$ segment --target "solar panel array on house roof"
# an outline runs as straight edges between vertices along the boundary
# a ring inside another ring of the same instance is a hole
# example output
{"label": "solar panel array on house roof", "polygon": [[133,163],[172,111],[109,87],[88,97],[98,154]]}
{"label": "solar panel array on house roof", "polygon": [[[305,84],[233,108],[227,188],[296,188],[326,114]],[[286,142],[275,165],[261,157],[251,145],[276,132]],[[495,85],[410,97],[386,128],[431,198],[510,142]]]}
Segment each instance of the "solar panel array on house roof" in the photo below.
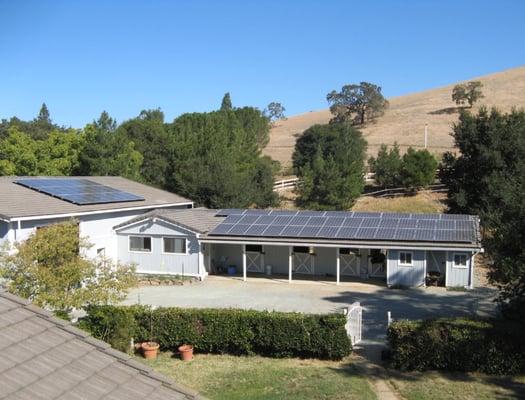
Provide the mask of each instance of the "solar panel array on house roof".
{"label": "solar panel array on house roof", "polygon": [[124,202],[128,202],[144,200],[144,198],[140,196],[91,181],[89,179],[67,178],[57,178],[35,179],[28,178],[14,181],[17,184],[78,205],[83,205]]}
{"label": "solar panel array on house roof", "polygon": [[416,241],[458,242],[477,242],[478,232],[478,221],[476,216],[447,214],[372,213],[358,212],[330,211],[307,211],[226,209],[220,211],[215,215],[227,217],[209,235],[311,238],[326,239]]}

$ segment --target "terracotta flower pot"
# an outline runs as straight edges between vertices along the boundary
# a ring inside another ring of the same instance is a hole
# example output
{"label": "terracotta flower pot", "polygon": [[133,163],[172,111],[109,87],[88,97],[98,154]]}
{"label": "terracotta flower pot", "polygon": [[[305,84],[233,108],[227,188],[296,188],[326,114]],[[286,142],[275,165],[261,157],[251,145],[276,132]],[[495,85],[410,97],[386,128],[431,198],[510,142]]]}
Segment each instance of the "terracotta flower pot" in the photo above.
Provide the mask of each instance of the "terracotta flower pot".
{"label": "terracotta flower pot", "polygon": [[193,346],[191,345],[181,345],[178,349],[178,350],[181,355],[181,359],[184,361],[191,361],[193,358]]}
{"label": "terracotta flower pot", "polygon": [[155,359],[157,356],[159,345],[158,343],[149,341],[151,342],[143,342],[141,346],[143,352],[144,358],[149,359]]}

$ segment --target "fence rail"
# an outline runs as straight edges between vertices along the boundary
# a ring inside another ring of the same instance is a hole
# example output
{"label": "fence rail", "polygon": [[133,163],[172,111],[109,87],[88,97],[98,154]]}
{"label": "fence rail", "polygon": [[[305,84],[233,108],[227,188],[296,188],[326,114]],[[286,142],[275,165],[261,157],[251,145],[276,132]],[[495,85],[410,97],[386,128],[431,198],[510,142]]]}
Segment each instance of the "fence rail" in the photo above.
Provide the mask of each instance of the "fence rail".
{"label": "fence rail", "polygon": [[[292,178],[276,181],[274,183],[274,191],[280,191],[288,189],[297,187],[297,186],[299,182],[299,178],[295,177],[296,178]],[[364,177],[365,178],[365,182],[370,183],[374,182],[374,173],[369,172],[371,173],[366,173]]]}
{"label": "fence rail", "polygon": [[421,192],[430,192],[434,193],[445,192],[447,191],[446,185],[442,184],[436,184],[428,186],[427,188],[417,190],[412,190],[404,188],[388,188],[362,194],[362,196],[367,197],[376,197],[380,198],[385,197],[389,197],[404,196],[410,194]]}

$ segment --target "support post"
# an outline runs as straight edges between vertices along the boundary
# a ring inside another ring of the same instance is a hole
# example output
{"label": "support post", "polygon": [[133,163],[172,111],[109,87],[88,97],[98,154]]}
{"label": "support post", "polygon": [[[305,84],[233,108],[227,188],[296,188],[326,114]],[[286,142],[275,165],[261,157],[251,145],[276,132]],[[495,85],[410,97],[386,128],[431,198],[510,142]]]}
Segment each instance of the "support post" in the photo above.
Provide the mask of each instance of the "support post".
{"label": "support post", "polygon": [[[208,270],[211,274],[212,271],[211,258],[212,245],[213,244],[209,243],[207,244],[206,245],[206,262]],[[206,269],[205,272],[207,272]]]}
{"label": "support post", "polygon": [[339,285],[340,283],[340,247],[336,248],[337,255],[336,262],[336,284]]}
{"label": "support post", "polygon": [[261,265],[262,273],[265,274],[265,248],[263,244],[261,247],[261,251],[262,250],[260,257],[260,261]]}
{"label": "support post", "polygon": [[288,263],[289,270],[288,279],[289,283],[293,282],[292,281],[292,273],[293,259],[293,255],[292,250],[293,250],[292,246],[288,246],[288,254],[289,252]]}
{"label": "support post", "polygon": [[243,276],[243,281],[246,281],[247,279],[246,260],[246,246],[244,243],[242,246],[242,258]]}

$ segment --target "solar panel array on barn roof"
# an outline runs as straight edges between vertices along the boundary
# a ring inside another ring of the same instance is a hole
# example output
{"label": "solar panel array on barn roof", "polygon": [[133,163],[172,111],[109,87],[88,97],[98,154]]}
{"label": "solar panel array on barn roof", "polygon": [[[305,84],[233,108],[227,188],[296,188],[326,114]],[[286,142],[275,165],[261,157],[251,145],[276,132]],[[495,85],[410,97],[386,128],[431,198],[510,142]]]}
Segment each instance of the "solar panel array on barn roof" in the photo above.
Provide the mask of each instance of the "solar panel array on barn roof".
{"label": "solar panel array on barn roof", "polygon": [[476,242],[478,238],[478,220],[476,216],[452,214],[375,213],[335,211],[302,211],[280,210],[223,209],[217,212],[217,216],[225,217],[224,221],[211,231],[209,235],[302,238],[306,239],[317,238],[321,239],[358,240],[422,241],[451,242],[462,242],[469,243]]}

